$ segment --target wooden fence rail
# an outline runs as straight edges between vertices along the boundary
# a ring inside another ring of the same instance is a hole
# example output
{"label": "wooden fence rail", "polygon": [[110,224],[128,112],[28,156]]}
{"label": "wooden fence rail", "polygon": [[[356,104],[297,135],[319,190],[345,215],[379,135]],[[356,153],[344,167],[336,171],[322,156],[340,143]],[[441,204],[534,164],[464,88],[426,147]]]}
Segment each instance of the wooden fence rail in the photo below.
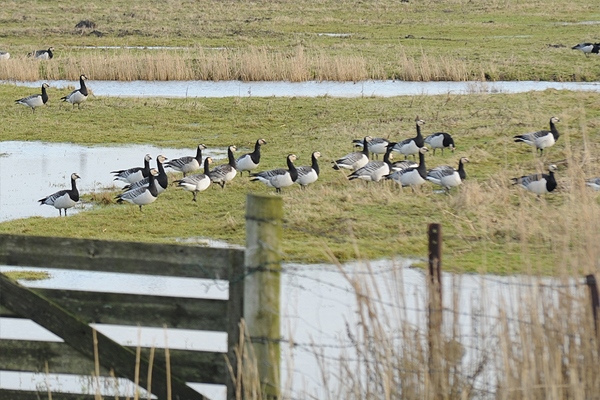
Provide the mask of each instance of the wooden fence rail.
{"label": "wooden fence rail", "polygon": [[[249,221],[247,247],[253,249],[253,255],[249,258],[244,250],[160,244],[30,236],[0,235],[0,264],[4,265],[162,276],[229,281],[229,297],[226,301],[205,299],[56,289],[26,288],[0,274],[0,316],[20,317],[30,319],[63,339],[65,343],[37,341],[0,340],[0,370],[44,372],[46,368],[52,373],[87,374],[95,371],[94,352],[98,352],[100,373],[107,377],[112,370],[115,375],[135,381],[136,362],[140,372],[138,379],[141,387],[147,387],[150,379],[152,391],[159,399],[167,399],[171,392],[173,399],[204,399],[199,393],[189,387],[186,382],[226,384],[229,400],[235,395],[234,382],[229,372],[227,361],[236,369],[235,345],[240,337],[240,322],[244,316],[245,300],[254,304],[247,326],[252,331],[262,331],[252,323],[265,323],[256,319],[256,313],[264,307],[271,308],[273,304],[263,305],[254,292],[244,293],[246,277],[245,259],[262,259],[262,251],[272,252],[278,245],[278,237],[269,233],[272,243],[266,245],[262,230],[281,225],[282,203],[280,198],[249,195],[247,217]],[[91,323],[228,332],[228,354],[170,349],[170,375],[168,379],[165,353],[156,350],[153,361],[148,359],[148,348],[138,357],[134,348],[122,346],[99,332],[94,332]],[[0,399],[38,399],[38,392],[0,390]],[[279,296],[279,282],[271,286]],[[152,374],[145,374],[152,361]],[[279,361],[270,367],[279,370]],[[94,333],[98,344],[94,347]]]}

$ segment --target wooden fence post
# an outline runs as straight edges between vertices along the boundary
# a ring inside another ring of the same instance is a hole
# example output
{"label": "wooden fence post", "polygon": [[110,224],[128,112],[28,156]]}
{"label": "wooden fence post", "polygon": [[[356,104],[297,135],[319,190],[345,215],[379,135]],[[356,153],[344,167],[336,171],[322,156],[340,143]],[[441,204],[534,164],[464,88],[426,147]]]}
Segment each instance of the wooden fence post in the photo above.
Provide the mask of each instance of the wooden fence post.
{"label": "wooden fence post", "polygon": [[596,277],[592,274],[586,275],[586,283],[589,287],[591,302],[591,307],[593,318],[596,335],[598,336],[598,327],[599,329],[598,320],[598,310],[600,306],[600,299],[597,284]]}
{"label": "wooden fence post", "polygon": [[440,399],[444,398],[443,388],[442,353],[442,315],[443,311],[442,296],[441,265],[442,243],[441,224],[433,223],[428,226],[429,255],[429,279],[428,283],[429,303],[428,322],[429,344],[429,366],[430,376],[432,380],[433,396],[434,399]]}
{"label": "wooden fence post", "polygon": [[245,263],[247,274],[245,285],[244,316],[248,332],[252,341],[264,398],[275,399],[280,397],[280,282],[281,260],[280,242],[282,235],[283,202],[280,197],[249,194],[247,198],[246,213],[246,244]]}

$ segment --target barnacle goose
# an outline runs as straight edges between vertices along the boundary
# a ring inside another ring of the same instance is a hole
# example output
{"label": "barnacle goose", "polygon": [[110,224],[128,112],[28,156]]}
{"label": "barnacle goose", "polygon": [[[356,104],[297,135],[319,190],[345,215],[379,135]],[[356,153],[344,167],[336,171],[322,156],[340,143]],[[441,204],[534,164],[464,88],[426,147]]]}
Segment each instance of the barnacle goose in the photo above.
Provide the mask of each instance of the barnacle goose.
{"label": "barnacle goose", "polygon": [[[156,160],[158,173],[155,177],[154,182],[158,194],[160,194],[166,190],[168,186],[168,177],[164,169],[163,163],[168,159],[165,156],[159,155]],[[125,186],[123,189],[124,191],[136,189],[141,187],[145,187],[149,185],[150,180],[149,176],[138,181]],[[152,168],[151,172],[154,170]]]}
{"label": "barnacle goose", "polygon": [[[389,140],[384,138],[372,138],[368,143],[368,148],[372,158],[380,154],[385,154],[387,150],[389,144]],[[355,139],[353,141],[354,145],[359,147],[363,147],[363,139]]]}
{"label": "barnacle goose", "polygon": [[227,182],[233,180],[237,173],[236,165],[236,161],[233,153],[238,149],[235,145],[230,145],[228,148],[228,163],[220,165],[214,168],[209,174],[211,181],[218,184],[223,188]]}
{"label": "barnacle goose", "polygon": [[42,106],[46,104],[49,98],[46,89],[50,87],[46,82],[41,85],[42,90],[41,94],[35,94],[16,100],[15,99],[15,103],[30,107],[31,107],[33,113],[36,109],[34,108]]}
{"label": "barnacle goose", "polygon": [[210,172],[209,167],[213,161],[211,157],[206,157],[204,161],[204,173],[198,174],[189,175],[179,180],[173,182],[178,184],[178,187],[182,187],[184,190],[192,192],[193,196],[193,201],[196,202],[197,193],[206,190],[210,186],[211,182],[209,175]]}
{"label": "barnacle goose", "polygon": [[277,193],[281,193],[281,188],[290,186],[297,180],[298,174],[297,170],[293,163],[298,157],[294,154],[289,154],[286,160],[288,169],[282,169],[284,168],[270,170],[251,174],[252,178],[251,181],[260,181],[266,184],[267,186],[275,188]]}
{"label": "barnacle goose", "polygon": [[185,177],[187,173],[199,170],[202,164],[202,150],[208,148],[203,144],[199,144],[197,148],[196,157],[186,156],[171,160],[169,162],[165,163],[165,167],[168,167],[180,172],[182,172],[184,177]]}
{"label": "barnacle goose", "polygon": [[76,186],[76,179],[80,179],[80,175],[73,173],[71,175],[71,190],[62,190],[55,193],[42,199],[38,200],[40,203],[40,205],[50,205],[54,207],[59,210],[59,216],[62,216],[61,211],[63,208],[65,212],[65,216],[67,216],[67,209],[73,207],[79,200],[79,194],[78,190]]}
{"label": "barnacle goose", "polygon": [[424,154],[429,150],[425,147],[419,148],[419,165],[416,167],[409,168],[402,170],[396,171],[386,176],[386,179],[391,179],[396,182],[402,185],[403,187],[408,186],[417,186],[421,185],[426,182],[426,177],[427,175],[425,163],[425,159]]}
{"label": "barnacle goose", "polygon": [[340,168],[347,169],[354,171],[366,165],[369,161],[369,152],[368,143],[372,140],[372,136],[365,136],[363,140],[363,147],[362,151],[350,153],[334,161],[332,166],[335,170],[339,170]]}
{"label": "barnacle goose", "polygon": [[560,122],[559,118],[555,117],[550,117],[550,130],[542,130],[521,135],[514,136],[515,142],[523,142],[529,145],[536,147],[536,149],[540,151],[540,155],[542,155],[544,149],[553,146],[556,142],[560,136],[558,131],[554,123]]}
{"label": "barnacle goose", "polygon": [[144,167],[135,167],[127,169],[121,170],[111,171],[111,173],[115,175],[114,180],[119,180],[130,184],[151,176],[150,171],[150,161],[152,158],[150,154],[146,154],[144,158]]}
{"label": "barnacle goose", "polygon": [[598,191],[600,190],[600,177],[595,177],[597,178],[593,178],[586,180],[586,185],[589,186],[595,190]]}
{"label": "barnacle goose", "polygon": [[418,167],[419,164],[417,162],[410,160],[401,160],[403,161],[399,161],[391,163],[391,166],[392,172],[404,170],[409,168]]}
{"label": "barnacle goose", "polygon": [[436,149],[441,149],[443,154],[445,148],[450,148],[453,153],[455,150],[455,144],[453,139],[451,135],[445,132],[438,132],[430,135],[425,138],[424,142],[430,145],[433,150],[433,155],[435,155]]}
{"label": "barnacle goose", "polygon": [[538,195],[538,197],[543,194],[549,193],[553,191],[557,187],[557,183],[554,176],[554,173],[557,169],[556,165],[552,164],[549,167],[549,174],[541,173],[533,174],[511,179],[514,184],[518,184],[527,190],[532,192]]}
{"label": "barnacle goose", "polygon": [[404,140],[393,144],[393,150],[400,153],[404,155],[406,160],[408,155],[413,155],[419,153],[419,149],[423,147],[425,142],[423,137],[421,133],[421,127],[426,123],[421,119],[417,118],[416,123],[417,136]]}
{"label": "barnacle goose", "polygon": [[241,177],[243,172],[244,171],[250,171],[258,167],[260,160],[260,150],[261,146],[268,143],[263,139],[258,139],[255,144],[254,151],[250,153],[245,154],[239,157],[236,161],[236,167],[239,172]]}
{"label": "barnacle goose", "polygon": [[433,183],[443,186],[448,192],[451,188],[459,186],[466,177],[466,174],[464,168],[464,164],[469,162],[469,158],[463,157],[459,161],[457,170],[450,166],[446,165],[439,166],[432,169],[427,173],[427,177],[426,179]]}
{"label": "barnacle goose", "polygon": [[121,203],[124,201],[134,204],[138,205],[142,212],[142,206],[149,204],[155,201],[158,195],[156,186],[154,182],[155,178],[151,173],[149,176],[149,184],[145,187],[141,187],[127,191],[116,196],[117,203]]}
{"label": "barnacle goose", "polygon": [[71,103],[73,107],[77,104],[79,109],[82,102],[86,102],[88,95],[88,91],[84,81],[88,78],[84,75],[80,75],[80,88],[72,91],[71,93],[66,96],[61,98],[61,100]]}
{"label": "barnacle goose", "polygon": [[384,176],[388,175],[391,171],[391,164],[390,157],[391,159],[392,146],[389,146],[384,156],[384,161],[379,161],[375,160],[373,161],[369,161],[366,165],[350,174],[348,178],[349,180],[358,179],[364,180],[368,182],[377,182],[381,180]]}
{"label": "barnacle goose", "polygon": [[0,51],[0,60],[8,60],[10,57],[10,53],[4,51]]}
{"label": "barnacle goose", "polygon": [[42,59],[46,60],[51,59],[53,58],[53,54],[54,48],[50,47],[46,50],[37,50],[33,52],[27,54],[28,57],[33,57],[37,59]]}
{"label": "barnacle goose", "polygon": [[305,166],[297,167],[297,177],[296,181],[303,189],[308,185],[317,181],[320,172],[318,162],[318,158],[322,157],[321,156],[321,152],[316,151],[311,154],[311,166]]}
{"label": "barnacle goose", "polygon": [[586,56],[587,57],[590,53],[595,54],[599,54],[600,50],[600,43],[591,43],[587,42],[585,43],[581,43],[576,45],[571,48],[573,49],[582,51]]}

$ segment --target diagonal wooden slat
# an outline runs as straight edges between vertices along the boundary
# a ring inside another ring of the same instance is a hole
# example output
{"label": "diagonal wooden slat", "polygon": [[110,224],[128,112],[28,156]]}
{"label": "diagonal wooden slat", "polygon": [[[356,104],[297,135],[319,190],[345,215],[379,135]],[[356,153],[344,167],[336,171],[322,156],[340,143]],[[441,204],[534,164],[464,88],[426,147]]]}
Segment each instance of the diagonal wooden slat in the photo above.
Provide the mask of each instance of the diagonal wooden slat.
{"label": "diagonal wooden slat", "polygon": [[[90,359],[94,360],[94,350],[93,329],[68,312],[42,296],[24,287],[0,274],[0,304],[13,311],[23,317],[28,318],[60,337],[71,347]],[[149,361],[143,357],[137,360],[135,351],[122,346],[99,332],[96,333],[100,365],[108,370],[113,370],[117,376],[122,377],[135,381],[136,362],[139,362],[140,374],[138,379],[140,386],[147,387],[149,377],[144,371],[148,371]],[[162,366],[154,364],[151,377],[152,385],[152,392],[160,399],[167,399],[170,394],[166,370]],[[170,376],[170,385],[173,397],[182,400],[191,400],[204,399],[206,398],[186,385],[184,381],[175,376]]]}

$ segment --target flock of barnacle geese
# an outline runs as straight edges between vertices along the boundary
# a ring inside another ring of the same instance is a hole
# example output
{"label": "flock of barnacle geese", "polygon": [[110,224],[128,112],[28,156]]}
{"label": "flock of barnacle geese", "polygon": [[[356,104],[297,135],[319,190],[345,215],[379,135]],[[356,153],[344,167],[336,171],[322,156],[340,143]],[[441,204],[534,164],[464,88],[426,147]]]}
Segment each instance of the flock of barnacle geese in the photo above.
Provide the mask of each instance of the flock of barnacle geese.
{"label": "flock of barnacle geese", "polygon": [[[211,169],[212,157],[202,157],[202,151],[208,148],[203,144],[198,144],[195,156],[186,156],[170,160],[160,154],[156,159],[156,169],[150,167],[151,156],[147,154],[144,159],[144,166],[112,171],[114,179],[127,184],[116,198],[118,203],[127,202],[138,205],[141,211],[143,206],[152,203],[170,184],[165,168],[170,168],[183,174],[181,178],[174,181],[177,186],[192,193],[193,201],[197,201],[197,194],[205,190],[212,184],[217,184],[222,188],[239,174],[248,173],[252,181],[260,181],[279,192],[284,188],[297,183],[303,188],[317,181],[320,171],[318,161],[322,154],[318,151],[312,152],[312,165],[295,167],[296,155],[291,153],[286,157],[287,167],[257,172],[252,172],[260,166],[261,146],[268,143],[262,138],[255,141],[254,150],[236,159],[234,153],[237,149],[235,145],[228,146],[228,162]],[[352,142],[362,150],[349,153],[333,161],[331,166],[336,170],[346,169],[352,172],[346,177],[350,180],[360,179],[369,182],[378,182],[385,179],[391,180],[404,187],[417,187],[428,181],[440,186],[447,192],[458,186],[466,179],[465,164],[469,162],[468,158],[461,156],[457,167],[443,165],[427,170],[425,163],[425,155],[429,150],[426,144],[435,152],[450,149],[453,153],[456,147],[453,137],[445,132],[438,132],[423,138],[421,128],[426,122],[416,117],[416,136],[397,142],[392,142],[384,138],[375,138],[368,136]],[[547,173],[538,173],[512,178],[512,182],[539,196],[553,191],[558,186],[554,174],[557,169],[555,165],[550,165]],[[550,129],[514,136],[514,140],[535,147],[542,155],[544,150],[554,145],[560,136],[555,124],[560,120],[556,117],[550,117]],[[71,176],[71,189],[59,191],[49,196],[39,200],[40,204],[50,205],[62,211],[74,206],[80,198],[76,182],[80,177],[75,172]],[[600,177],[587,180],[587,185],[600,191]],[[404,155],[404,160],[392,162],[394,152]],[[408,160],[409,156],[418,156],[419,162]],[[383,160],[373,159],[383,154]]]}
{"label": "flock of barnacle geese", "polygon": [[[117,203],[128,202],[142,207],[155,201],[159,195],[167,189],[169,183],[165,167],[183,173],[183,178],[173,181],[176,185],[193,194],[193,201],[197,201],[197,194],[205,190],[214,182],[224,188],[238,173],[249,172],[252,181],[260,181],[273,188],[279,193],[281,189],[297,183],[304,188],[317,180],[320,172],[318,163],[321,153],[317,151],[312,153],[312,165],[295,168],[296,154],[289,154],[286,159],[287,167],[259,172],[250,172],[259,167],[261,146],[267,143],[264,139],[257,139],[254,150],[236,159],[234,153],[237,149],[235,145],[228,146],[228,162],[211,169],[212,157],[202,158],[202,150],[207,149],[204,144],[198,145],[195,156],[186,156],[171,160],[161,155],[156,158],[157,169],[150,169],[151,155],[145,155],[144,166],[111,172],[115,179],[127,183],[123,192],[116,197]],[[451,135],[445,132],[438,132],[423,138],[421,127],[426,123],[417,117],[416,122],[417,136],[393,143],[387,139],[368,136],[353,142],[363,150],[350,153],[333,161],[333,168],[350,170],[349,180],[359,179],[370,182],[378,182],[384,179],[389,179],[404,187],[417,187],[429,181],[444,188],[447,192],[458,186],[466,179],[465,164],[469,162],[469,158],[461,157],[457,167],[443,165],[427,170],[425,164],[425,153],[429,151],[425,144],[429,145],[433,151],[449,149],[454,153],[455,143]],[[512,182],[539,196],[553,191],[558,186],[554,174],[557,169],[556,165],[550,165],[547,173],[539,173],[513,178]],[[514,136],[515,142],[522,142],[535,147],[542,155],[544,150],[554,145],[560,136],[555,124],[560,120],[554,116],[550,120],[550,130],[543,130]],[[60,216],[79,201],[79,193],[75,182],[80,176],[73,172],[71,176],[71,189],[59,191],[39,200],[40,204],[51,205],[58,209]],[[50,85],[43,83],[41,94],[35,94],[16,100],[17,104],[30,107],[33,112],[48,101],[47,89]],[[85,83],[86,75],[80,75],[80,87],[61,99],[79,107],[89,97]],[[572,48],[588,54],[599,54],[600,43],[581,43]],[[42,59],[51,59],[53,48],[31,52],[29,56]],[[600,177],[587,180],[585,184],[600,191]],[[392,162],[393,151],[404,155],[404,160]],[[419,162],[407,160],[409,156],[419,156]],[[0,51],[0,59],[10,57],[8,53]],[[370,156],[383,155],[383,160],[371,159]],[[195,172],[203,168],[202,174]]]}

